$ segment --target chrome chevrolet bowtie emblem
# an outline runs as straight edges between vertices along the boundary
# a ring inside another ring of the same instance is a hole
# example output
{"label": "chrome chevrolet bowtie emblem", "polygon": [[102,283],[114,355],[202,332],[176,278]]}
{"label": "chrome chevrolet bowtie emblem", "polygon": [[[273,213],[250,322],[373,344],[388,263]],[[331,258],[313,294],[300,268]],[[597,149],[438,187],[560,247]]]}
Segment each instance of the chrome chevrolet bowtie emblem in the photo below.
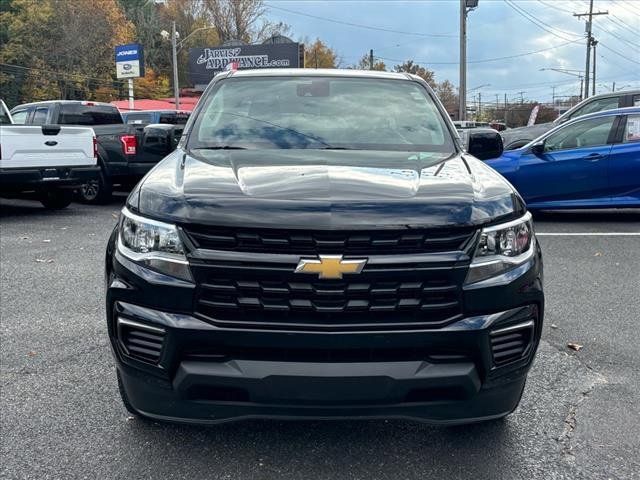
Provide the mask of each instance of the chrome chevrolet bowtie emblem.
{"label": "chrome chevrolet bowtie emblem", "polygon": [[344,274],[356,274],[361,272],[367,262],[367,259],[355,259],[343,260],[343,255],[319,255],[317,259],[309,259],[301,258],[295,270],[296,273],[318,274],[320,279],[341,279]]}

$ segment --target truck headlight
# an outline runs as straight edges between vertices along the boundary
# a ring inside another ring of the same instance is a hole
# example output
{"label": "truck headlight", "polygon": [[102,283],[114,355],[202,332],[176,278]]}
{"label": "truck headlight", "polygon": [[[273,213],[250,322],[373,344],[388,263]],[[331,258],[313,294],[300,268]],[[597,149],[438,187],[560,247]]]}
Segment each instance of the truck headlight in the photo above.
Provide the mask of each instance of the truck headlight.
{"label": "truck headlight", "polygon": [[524,263],[532,257],[534,251],[535,237],[530,213],[529,212],[521,218],[507,223],[484,228],[481,233],[466,280],[466,284],[474,283],[504,273]]}
{"label": "truck headlight", "polygon": [[130,260],[164,274],[192,282],[193,281],[189,267],[189,264],[184,252],[184,248],[175,225],[165,223],[139,216],[132,213],[125,207],[122,211],[119,227],[118,242],[118,252]]}

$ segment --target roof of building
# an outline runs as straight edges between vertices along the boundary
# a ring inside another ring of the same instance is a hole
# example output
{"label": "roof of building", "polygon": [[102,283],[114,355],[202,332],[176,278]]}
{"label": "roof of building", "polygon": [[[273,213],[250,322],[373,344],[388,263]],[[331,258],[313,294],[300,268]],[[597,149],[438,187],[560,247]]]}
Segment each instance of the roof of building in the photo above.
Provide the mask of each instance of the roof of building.
{"label": "roof of building", "polygon": [[[115,106],[122,112],[135,111],[160,110],[176,110],[176,105],[173,97],[153,100],[151,99],[144,99],[134,100],[134,108],[130,110],[128,100],[120,100],[111,102],[111,104]],[[195,97],[180,97],[180,109],[178,110],[191,112],[195,107],[199,99]]]}

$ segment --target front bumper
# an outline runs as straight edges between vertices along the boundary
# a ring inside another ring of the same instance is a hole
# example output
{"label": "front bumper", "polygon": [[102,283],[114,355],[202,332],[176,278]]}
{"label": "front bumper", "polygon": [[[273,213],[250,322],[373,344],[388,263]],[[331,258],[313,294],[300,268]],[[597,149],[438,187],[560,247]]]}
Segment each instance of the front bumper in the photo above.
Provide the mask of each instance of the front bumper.
{"label": "front bumper", "polygon": [[[504,416],[516,408],[539,341],[543,318],[542,266],[540,251],[516,273],[510,272],[507,284],[494,281],[464,291],[465,317],[443,328],[426,330],[322,332],[314,331],[281,331],[222,327],[193,315],[193,290],[186,282],[170,281],[150,284],[146,273],[116,259],[112,243],[107,253],[107,317],[111,344],[124,391],[133,408],[145,416],[172,421],[200,423],[214,423],[245,418],[361,418],[386,417],[411,418],[434,423],[464,423]],[[511,326],[526,336],[522,354],[505,363],[497,361],[494,344],[501,331],[511,335]],[[141,355],[130,349],[131,332],[137,331],[149,342],[150,349]]]}

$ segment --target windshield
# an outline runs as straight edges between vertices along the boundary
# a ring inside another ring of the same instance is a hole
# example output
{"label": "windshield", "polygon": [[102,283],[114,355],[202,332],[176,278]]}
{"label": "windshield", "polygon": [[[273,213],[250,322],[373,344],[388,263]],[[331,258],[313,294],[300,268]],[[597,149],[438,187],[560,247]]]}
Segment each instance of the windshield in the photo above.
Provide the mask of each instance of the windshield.
{"label": "windshield", "polygon": [[222,81],[208,96],[195,122],[189,138],[188,149],[218,148],[331,149],[419,151],[454,153],[453,141],[440,112],[424,88],[414,81],[348,77],[301,77],[232,78]]}

